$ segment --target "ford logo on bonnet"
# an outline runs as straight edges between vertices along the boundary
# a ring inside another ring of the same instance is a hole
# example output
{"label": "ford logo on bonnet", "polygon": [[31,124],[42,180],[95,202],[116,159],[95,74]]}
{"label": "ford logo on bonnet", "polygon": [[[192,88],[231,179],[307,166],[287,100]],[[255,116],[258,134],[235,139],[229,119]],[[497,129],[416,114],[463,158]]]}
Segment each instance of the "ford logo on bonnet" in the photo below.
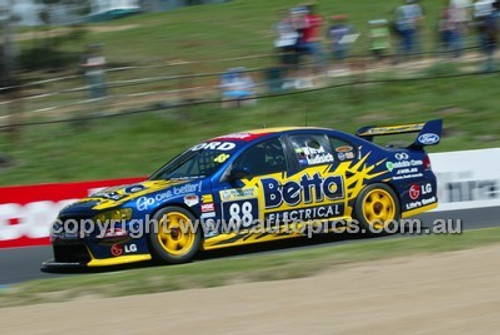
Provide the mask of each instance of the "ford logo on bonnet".
{"label": "ford logo on bonnet", "polygon": [[423,134],[418,137],[418,141],[422,144],[427,145],[432,145],[437,143],[440,141],[440,137],[436,134],[430,133],[427,133]]}

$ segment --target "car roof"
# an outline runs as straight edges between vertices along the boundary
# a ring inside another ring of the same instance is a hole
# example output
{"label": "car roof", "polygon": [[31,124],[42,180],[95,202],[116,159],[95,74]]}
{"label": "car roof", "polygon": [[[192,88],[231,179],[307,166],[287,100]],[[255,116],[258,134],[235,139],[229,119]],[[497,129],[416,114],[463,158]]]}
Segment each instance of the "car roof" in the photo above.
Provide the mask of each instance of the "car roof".
{"label": "car roof", "polygon": [[314,127],[276,127],[272,128],[263,128],[244,131],[225,135],[219,136],[210,140],[211,141],[223,141],[221,140],[230,141],[234,141],[251,142],[258,139],[263,138],[270,135],[277,134],[282,134],[296,131],[307,130],[311,130],[330,131],[331,129],[322,128]]}
{"label": "car roof", "polygon": [[249,130],[243,133],[256,134],[254,135],[260,134],[264,134],[281,133],[298,130],[327,130],[326,128],[310,127],[276,127],[272,128],[263,128],[259,129]]}

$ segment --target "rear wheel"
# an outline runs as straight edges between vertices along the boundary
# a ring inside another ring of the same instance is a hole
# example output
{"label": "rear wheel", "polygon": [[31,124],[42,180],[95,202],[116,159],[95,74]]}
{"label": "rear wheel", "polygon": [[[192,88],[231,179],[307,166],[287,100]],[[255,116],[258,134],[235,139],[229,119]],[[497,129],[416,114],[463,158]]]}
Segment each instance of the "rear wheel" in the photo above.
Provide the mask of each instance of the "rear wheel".
{"label": "rear wheel", "polygon": [[355,208],[355,215],[362,229],[369,233],[381,234],[385,234],[392,230],[397,223],[400,217],[399,201],[394,191],[388,186],[384,184],[374,184],[368,186],[361,192],[356,201]]}
{"label": "rear wheel", "polygon": [[172,263],[174,264],[187,262],[191,260],[197,252],[201,243],[202,235],[200,229],[194,229],[193,224],[196,219],[189,211],[180,207],[167,207],[158,211],[154,216],[150,226],[149,241],[150,249],[153,259],[161,263]]}

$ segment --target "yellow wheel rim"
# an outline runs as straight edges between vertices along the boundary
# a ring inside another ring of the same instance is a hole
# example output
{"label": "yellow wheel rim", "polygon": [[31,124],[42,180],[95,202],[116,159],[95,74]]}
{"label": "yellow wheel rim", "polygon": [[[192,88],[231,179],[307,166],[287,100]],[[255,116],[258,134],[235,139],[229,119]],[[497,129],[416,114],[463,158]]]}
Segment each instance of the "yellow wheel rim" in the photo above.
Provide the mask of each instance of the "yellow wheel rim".
{"label": "yellow wheel rim", "polygon": [[195,234],[190,223],[190,219],[185,215],[179,212],[170,212],[163,216],[163,217],[158,224],[158,240],[160,244],[166,252],[172,255],[183,255],[190,251],[194,245],[195,241]]}
{"label": "yellow wheel rim", "polygon": [[367,193],[363,201],[363,214],[366,222],[375,228],[378,229],[386,227],[391,221],[395,219],[396,215],[396,205],[394,199],[390,193],[383,189],[373,189]]}

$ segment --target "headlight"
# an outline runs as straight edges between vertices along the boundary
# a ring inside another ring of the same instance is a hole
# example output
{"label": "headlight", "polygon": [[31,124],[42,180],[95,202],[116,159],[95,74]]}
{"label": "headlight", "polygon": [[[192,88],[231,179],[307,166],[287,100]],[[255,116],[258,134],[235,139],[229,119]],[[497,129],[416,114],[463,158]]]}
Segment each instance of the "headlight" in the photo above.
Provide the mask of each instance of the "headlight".
{"label": "headlight", "polygon": [[53,238],[59,235],[63,232],[63,228],[62,224],[58,221],[56,221],[51,225],[50,229],[50,233],[49,233],[51,238]]}
{"label": "headlight", "polygon": [[108,221],[114,221],[127,220],[131,219],[132,215],[132,209],[130,208],[124,208],[120,209],[116,209],[104,212],[97,215],[92,219],[95,221],[105,222]]}

